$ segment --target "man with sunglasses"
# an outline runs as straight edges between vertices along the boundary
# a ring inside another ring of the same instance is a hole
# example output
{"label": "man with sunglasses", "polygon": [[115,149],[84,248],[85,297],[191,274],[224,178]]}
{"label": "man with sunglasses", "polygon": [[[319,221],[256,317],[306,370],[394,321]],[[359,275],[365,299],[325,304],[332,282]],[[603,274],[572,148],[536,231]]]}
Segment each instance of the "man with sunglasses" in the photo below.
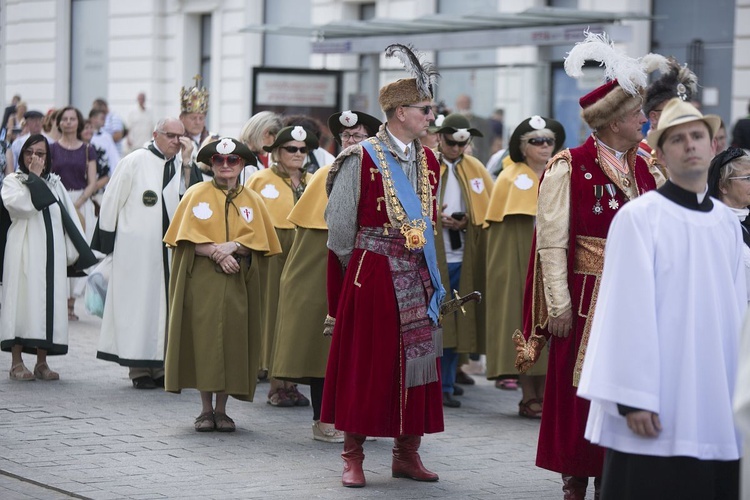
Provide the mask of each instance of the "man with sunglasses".
{"label": "man with sunglasses", "polygon": [[129,376],[135,389],[152,389],[163,386],[165,329],[167,320],[167,292],[169,283],[170,257],[162,240],[185,188],[202,180],[193,169],[184,172],[175,164],[178,158],[189,165],[192,152],[192,142],[184,136],[185,130],[182,122],[174,117],[159,120],[154,130],[152,143],[125,156],[120,162],[103,195],[99,219],[91,245],[93,249],[112,256],[112,267],[102,321],[97,357],[129,367]]}
{"label": "man with sunglasses", "polygon": [[[561,151],[550,160],[540,183],[535,237],[524,302],[524,332],[514,336],[520,351],[515,365],[524,373],[535,361],[548,338],[550,343],[548,366],[536,463],[539,467],[561,473],[565,498],[583,499],[590,477],[594,477],[595,490],[599,490],[604,454],[603,449],[587,441],[583,436],[590,403],[576,395],[602,273],[604,246],[611,221],[625,203],[656,187],[656,182],[646,162],[637,152],[646,118],[641,110],[643,87],[647,77],[636,60],[622,60],[608,59],[609,67],[619,78],[601,85],[580,99],[581,115],[593,132],[582,146]],[[578,76],[572,62],[599,57],[603,60],[614,50],[604,37],[591,36],[571,49],[566,66],[569,75]]]}
{"label": "man with sunglasses", "polygon": [[[323,391],[321,420],[344,432],[344,443],[342,484],[347,487],[364,487],[366,482],[362,466],[364,458],[363,444],[366,436],[395,437],[391,476],[422,481],[437,481],[439,476],[423,467],[418,451],[422,434],[443,431],[442,401],[439,374],[440,338],[437,326],[443,293],[438,270],[433,229],[439,212],[435,200],[438,193],[439,165],[434,153],[419,142],[434,118],[431,105],[432,93],[429,69],[421,66],[410,68],[416,77],[396,81],[381,88],[378,101],[388,120],[376,135],[344,150],[335,161],[329,173],[327,187],[329,198],[325,218],[329,230],[328,247],[336,256],[329,260],[329,276],[343,273],[340,289],[336,288],[337,280],[329,280],[329,295],[334,294],[338,303]],[[397,48],[410,54],[402,60],[417,61],[417,57],[405,46],[391,46],[386,51]]]}
{"label": "man with sunglasses", "polygon": [[[476,290],[484,292],[486,238],[482,226],[489,201],[493,182],[485,166],[475,157],[464,153],[474,137],[482,137],[482,133],[471,125],[468,118],[462,114],[454,113],[447,116],[436,129],[441,171],[441,188],[438,205],[441,209],[441,215],[438,219],[436,243],[437,252],[443,286],[452,297],[456,290],[462,296]],[[456,312],[442,319],[443,347],[441,366],[441,376],[444,407],[459,408],[461,404],[453,395],[463,395],[463,389],[455,385],[459,353],[485,353],[484,303],[466,307],[466,314]]]}

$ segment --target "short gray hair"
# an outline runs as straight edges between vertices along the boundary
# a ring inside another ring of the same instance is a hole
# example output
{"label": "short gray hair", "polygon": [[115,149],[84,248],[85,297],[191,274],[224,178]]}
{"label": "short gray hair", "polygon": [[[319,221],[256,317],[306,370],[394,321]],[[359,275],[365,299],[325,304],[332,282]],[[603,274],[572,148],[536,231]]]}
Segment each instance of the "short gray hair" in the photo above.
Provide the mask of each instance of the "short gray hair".
{"label": "short gray hair", "polygon": [[269,111],[262,111],[252,116],[243,126],[240,133],[239,140],[248,146],[251,151],[256,152],[261,151],[263,144],[262,140],[264,132],[268,131],[268,133],[276,136],[283,126],[282,118],[279,114]]}

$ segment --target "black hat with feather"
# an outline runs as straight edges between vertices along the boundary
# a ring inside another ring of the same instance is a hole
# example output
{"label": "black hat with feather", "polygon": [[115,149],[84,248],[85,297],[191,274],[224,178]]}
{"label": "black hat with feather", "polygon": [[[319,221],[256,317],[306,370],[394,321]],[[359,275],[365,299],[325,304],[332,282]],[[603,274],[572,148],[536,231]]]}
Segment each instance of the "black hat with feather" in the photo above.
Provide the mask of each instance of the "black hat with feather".
{"label": "black hat with feather", "polygon": [[379,101],[382,111],[387,112],[399,106],[414,104],[419,102],[433,100],[434,90],[439,74],[432,63],[422,61],[422,55],[415,51],[413,47],[400,44],[391,44],[385,50],[386,57],[397,57],[408,72],[412,74],[413,78],[401,79],[380,88]]}
{"label": "black hat with feather", "polygon": [[691,101],[697,93],[697,77],[686,65],[682,65],[673,57],[666,58],[655,54],[648,55],[654,58],[650,63],[647,73],[657,69],[661,72],[662,76],[647,86],[643,110],[646,116],[661,104],[675,97],[679,97],[682,101]]}

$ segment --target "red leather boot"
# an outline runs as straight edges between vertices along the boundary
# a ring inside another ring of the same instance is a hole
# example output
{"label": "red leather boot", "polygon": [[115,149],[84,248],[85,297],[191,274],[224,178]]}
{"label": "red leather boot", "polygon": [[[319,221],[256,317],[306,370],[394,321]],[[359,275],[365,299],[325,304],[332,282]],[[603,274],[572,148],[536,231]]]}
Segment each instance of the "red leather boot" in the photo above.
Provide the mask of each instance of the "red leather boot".
{"label": "red leather boot", "polygon": [[438,475],[426,469],[422,463],[418,451],[421,441],[421,437],[414,435],[406,435],[394,439],[392,467],[392,477],[397,478],[409,478],[418,481],[426,481],[431,482],[438,481]]}
{"label": "red leather boot", "polygon": [[344,467],[342,477],[342,483],[344,487],[358,488],[366,486],[366,482],[362,466],[364,455],[362,446],[366,438],[365,435],[344,432],[344,450],[341,457],[344,461]]}
{"label": "red leather boot", "polygon": [[588,477],[580,477],[565,475],[563,473],[562,477],[563,485],[562,489],[564,493],[563,500],[584,500],[588,483]]}

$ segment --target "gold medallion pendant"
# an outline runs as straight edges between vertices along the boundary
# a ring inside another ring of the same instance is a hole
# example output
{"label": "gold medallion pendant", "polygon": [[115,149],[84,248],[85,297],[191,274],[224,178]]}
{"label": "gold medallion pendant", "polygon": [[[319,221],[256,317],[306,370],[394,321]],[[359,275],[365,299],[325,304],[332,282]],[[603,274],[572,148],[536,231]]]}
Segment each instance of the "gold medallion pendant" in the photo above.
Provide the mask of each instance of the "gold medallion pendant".
{"label": "gold medallion pendant", "polygon": [[402,224],[400,231],[405,238],[405,248],[410,251],[420,251],[426,244],[426,240],[424,234],[426,227],[424,220],[420,219],[416,219],[410,222]]}

